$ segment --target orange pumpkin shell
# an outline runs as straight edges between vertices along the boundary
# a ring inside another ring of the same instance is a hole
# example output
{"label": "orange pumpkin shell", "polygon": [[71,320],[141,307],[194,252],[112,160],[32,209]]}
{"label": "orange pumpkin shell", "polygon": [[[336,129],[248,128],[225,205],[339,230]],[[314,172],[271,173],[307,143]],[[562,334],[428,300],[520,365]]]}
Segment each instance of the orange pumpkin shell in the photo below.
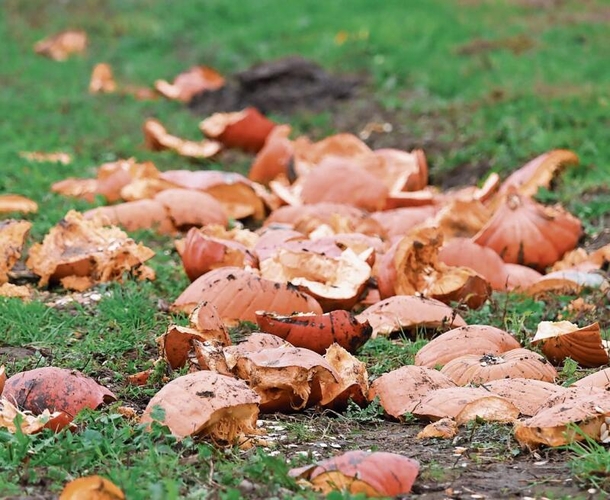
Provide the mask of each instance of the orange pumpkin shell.
{"label": "orange pumpkin shell", "polygon": [[329,408],[335,411],[341,411],[347,408],[350,400],[357,404],[364,409],[368,404],[367,396],[369,391],[368,376],[365,364],[352,355],[342,347],[335,343],[330,346],[325,353],[324,357],[337,373],[340,380],[336,383],[325,384],[321,404],[325,408]]}
{"label": "orange pumpkin shell", "polygon": [[485,383],[482,387],[497,395],[504,397],[513,403],[519,410],[522,416],[534,416],[550,397],[563,394],[565,388],[552,383],[539,380],[520,378],[511,378],[509,379],[501,379],[495,380]]}
{"label": "orange pumpkin shell", "polygon": [[580,221],[560,207],[545,207],[527,197],[514,192],[509,192],[504,202],[496,211],[491,219],[474,238],[475,243],[491,248],[499,254],[505,262],[526,265],[541,270],[555,263],[568,251],[575,247],[582,233],[582,227]]}
{"label": "orange pumpkin shell", "polygon": [[96,475],[91,476],[81,477],[66,484],[58,500],[125,500],[125,496],[121,489],[107,479]]}
{"label": "orange pumpkin shell", "polygon": [[269,134],[266,139],[264,146],[258,153],[250,168],[248,178],[253,181],[266,185],[271,181],[282,175],[287,175],[289,165],[293,155],[293,149],[292,142],[289,137],[292,128],[288,125],[277,125]]}
{"label": "orange pumpkin shell", "polygon": [[413,459],[387,452],[367,452],[354,450],[318,463],[317,466],[293,469],[288,473],[293,477],[297,476],[308,479],[315,489],[325,494],[338,490],[347,491],[352,494],[363,494],[368,497],[393,497],[405,495],[411,492],[412,486],[419,472],[419,463]]}
{"label": "orange pumpkin shell", "polygon": [[77,413],[86,408],[95,409],[105,403],[113,402],[117,399],[113,393],[90,378],[75,370],[52,367],[44,367],[15,374],[6,381],[2,396],[15,404],[20,408],[39,414],[46,410],[64,412],[70,422]]}
{"label": "orange pumpkin shell", "polygon": [[263,147],[267,137],[276,125],[275,123],[268,119],[254,107],[249,107],[239,112],[223,113],[216,113],[202,121],[199,126],[202,132],[207,136],[220,142],[227,147],[243,149],[244,151],[258,153]]}
{"label": "orange pumpkin shell", "polygon": [[498,356],[486,354],[482,356],[478,354],[466,355],[453,359],[440,370],[458,385],[463,386],[469,384],[481,384],[494,380],[506,378],[526,378],[554,382],[557,375],[555,368],[541,355],[523,348],[519,348],[505,352]]}
{"label": "orange pumpkin shell", "polygon": [[367,321],[360,322],[350,313],[344,310],[336,310],[322,315],[306,314],[299,314],[284,316],[262,311],[256,313],[256,320],[261,331],[273,334],[289,342],[296,347],[304,347],[322,355],[334,342],[353,354],[371,337],[372,329]]}
{"label": "orange pumpkin shell", "polygon": [[411,331],[417,329],[448,329],[467,325],[461,316],[449,306],[437,300],[418,296],[398,295],[377,302],[355,317],[361,321],[368,321],[373,329],[372,337],[379,335],[389,335],[394,332]]}
{"label": "orange pumpkin shell", "polygon": [[417,367],[410,364],[382,375],[373,381],[369,395],[369,400],[374,400],[377,396],[381,405],[386,413],[396,419],[403,419],[405,414],[413,411],[419,403],[429,392],[437,389],[455,387],[454,383],[449,378],[437,371],[423,367]]}
{"label": "orange pumpkin shell", "polygon": [[531,343],[535,345],[541,344],[541,349],[545,356],[554,364],[559,364],[569,357],[584,367],[596,367],[607,364],[609,360],[608,352],[603,346],[599,323],[594,323],[582,328],[568,321],[561,321],[557,322],[543,321],[538,326],[536,334]]}
{"label": "orange pumpkin shell", "polygon": [[322,309],[316,300],[310,296],[302,293],[291,286],[264,279],[251,272],[233,267],[215,269],[205,274],[190,284],[175,301],[171,307],[173,311],[181,311],[189,313],[202,301],[206,301],[214,305],[223,321],[227,325],[235,325],[240,321],[256,321],[255,312],[260,310],[274,312],[278,314],[292,314],[296,312],[310,312],[322,314]]}
{"label": "orange pumpkin shell", "polygon": [[414,364],[431,368],[445,365],[455,358],[469,354],[482,356],[486,354],[497,355],[521,347],[519,343],[512,335],[495,327],[484,325],[470,325],[453,329],[440,335],[421,348],[416,354]]}

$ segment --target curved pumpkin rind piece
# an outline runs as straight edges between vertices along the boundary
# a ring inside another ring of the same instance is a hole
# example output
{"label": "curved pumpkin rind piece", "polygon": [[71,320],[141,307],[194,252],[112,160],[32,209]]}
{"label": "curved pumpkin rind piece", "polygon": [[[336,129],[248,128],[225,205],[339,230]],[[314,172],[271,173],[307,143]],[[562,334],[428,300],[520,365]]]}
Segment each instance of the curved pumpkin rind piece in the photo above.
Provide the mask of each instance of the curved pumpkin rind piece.
{"label": "curved pumpkin rind piece", "polygon": [[173,435],[181,439],[188,436],[208,435],[216,442],[233,444],[241,438],[243,434],[256,434],[256,423],[260,398],[244,381],[208,371],[198,371],[175,379],[164,386],[149,402],[141,419],[141,423],[151,423],[155,418],[155,412],[158,408],[162,409],[159,422],[168,426]]}
{"label": "curved pumpkin rind piece", "polygon": [[450,361],[440,371],[453,380],[457,385],[464,386],[468,384],[483,384],[490,381],[505,378],[528,378],[553,382],[558,374],[555,368],[542,356],[530,350],[520,348],[507,351],[497,356],[486,354],[482,356],[478,354],[460,356]]}
{"label": "curved pumpkin rind piece", "polygon": [[512,189],[505,195],[504,200],[490,220],[472,240],[476,243],[491,248],[499,254],[505,262],[527,265],[541,270],[553,264],[567,252],[576,246],[582,233],[582,226],[579,220],[559,206],[544,206],[525,196],[519,194]]}
{"label": "curved pumpkin rind piece", "polygon": [[499,379],[484,383],[483,387],[491,392],[507,399],[513,403],[519,410],[521,415],[529,417],[535,415],[545,402],[551,397],[559,395],[566,390],[564,387],[551,383],[539,380],[518,378],[512,378],[510,379]]}
{"label": "curved pumpkin rind piece", "polygon": [[608,440],[608,419],[610,419],[610,397],[604,390],[588,393],[569,395],[569,404],[564,394],[554,398],[556,404],[542,409],[531,418],[518,422],[515,427],[514,436],[522,446],[532,449],[542,445],[554,447],[561,446],[576,441],[580,441],[588,437],[598,441]]}
{"label": "curved pumpkin rind piece", "polygon": [[[480,413],[490,420],[505,422],[514,420],[520,411],[506,399],[492,394],[483,388],[465,387],[450,387],[429,391],[411,412],[417,417],[434,421],[443,418],[455,418],[470,404],[483,399],[483,405]],[[477,406],[473,405],[462,414],[461,418],[466,420],[466,414],[470,420],[477,415]],[[486,413],[485,402],[491,402],[495,408],[503,408],[501,412]]]}
{"label": "curved pumpkin rind piece", "polygon": [[356,316],[361,321],[368,321],[373,328],[372,339],[379,335],[389,335],[394,332],[402,332],[420,328],[447,329],[466,326],[466,322],[455,310],[438,300],[417,296],[397,295],[380,301],[372,305]]}
{"label": "curved pumpkin rind piece", "polygon": [[338,490],[347,491],[353,494],[363,493],[369,496],[393,497],[410,493],[413,484],[419,472],[419,462],[404,456],[386,452],[368,452],[353,450],[320,462],[315,466],[304,470],[296,469],[291,470],[289,474],[293,476],[298,473],[310,481],[314,488],[325,494]]}
{"label": "curved pumpkin rind piece", "polygon": [[304,313],[284,316],[262,311],[256,313],[256,320],[261,330],[281,337],[295,346],[310,349],[319,354],[324,354],[331,345],[335,343],[352,353],[356,352],[371,336],[372,328],[367,321],[359,322],[350,312],[343,310],[336,310],[322,315],[316,315]]}
{"label": "curved pumpkin rind piece", "polygon": [[66,484],[60,495],[59,500],[125,500],[126,497],[121,489],[109,480],[100,476],[94,475],[92,476],[80,477]]}
{"label": "curved pumpkin rind piece", "polygon": [[322,309],[317,301],[309,295],[300,292],[291,286],[264,279],[249,271],[234,267],[218,268],[209,272],[200,277],[188,286],[174,302],[171,307],[172,311],[191,313],[200,302],[207,301],[216,307],[221,318],[225,325],[233,326],[242,321],[256,322],[256,311],[263,310],[283,314],[291,314],[295,312],[311,312],[322,315]]}
{"label": "curved pumpkin rind piece", "polygon": [[594,323],[582,328],[568,321],[561,321],[557,322],[543,321],[538,326],[537,333],[531,341],[532,345],[541,345],[541,349],[545,356],[554,364],[558,364],[569,357],[584,367],[597,367],[607,364],[609,360],[608,352],[603,346],[599,323]]}
{"label": "curved pumpkin rind piece", "polygon": [[429,392],[438,389],[455,387],[454,381],[437,371],[427,368],[408,365],[382,375],[372,383],[369,393],[369,401],[379,397],[380,403],[387,414],[397,419],[402,419],[406,413],[412,412]]}
{"label": "curved pumpkin rind piece", "polygon": [[431,368],[445,365],[452,360],[466,354],[481,355],[489,354],[496,355],[521,347],[518,341],[510,334],[500,329],[486,325],[470,325],[453,329],[444,333],[433,339],[419,350],[415,357],[414,364]]}
{"label": "curved pumpkin rind piece", "polygon": [[77,413],[86,408],[95,409],[102,405],[117,400],[116,396],[109,390],[88,377],[77,371],[54,367],[44,367],[15,374],[6,381],[3,393],[3,397],[14,403],[19,407],[37,414],[41,413],[45,410],[64,412],[68,417],[70,422]]}

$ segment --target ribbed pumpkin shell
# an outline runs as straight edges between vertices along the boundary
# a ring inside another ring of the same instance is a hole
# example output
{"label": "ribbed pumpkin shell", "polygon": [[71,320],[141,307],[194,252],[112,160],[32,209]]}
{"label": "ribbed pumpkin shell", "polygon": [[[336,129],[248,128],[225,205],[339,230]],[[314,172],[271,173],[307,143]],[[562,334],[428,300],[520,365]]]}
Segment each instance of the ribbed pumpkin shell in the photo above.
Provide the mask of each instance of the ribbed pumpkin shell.
{"label": "ribbed pumpkin shell", "polygon": [[408,365],[386,373],[373,381],[369,395],[369,401],[378,397],[381,405],[387,414],[397,419],[402,419],[406,413],[413,412],[419,403],[429,392],[438,389],[455,387],[454,382],[438,371],[423,367]]}
{"label": "ribbed pumpkin shell", "polygon": [[412,486],[419,472],[419,462],[401,455],[384,452],[367,452],[354,450],[318,463],[317,466],[308,466],[292,470],[288,473],[294,477],[299,477],[309,480],[314,489],[324,494],[328,494],[334,491],[346,491],[354,495],[363,494],[367,497],[393,497],[405,495],[411,492]]}
{"label": "ribbed pumpkin shell", "polygon": [[504,397],[513,403],[519,410],[522,416],[531,416],[535,415],[544,403],[552,396],[560,395],[566,390],[562,386],[539,380],[520,378],[512,378],[508,379],[501,379],[495,380],[485,383],[482,387],[497,395]]}
{"label": "ribbed pumpkin shell", "polygon": [[325,386],[339,381],[339,376],[332,367],[322,356],[307,349],[286,347],[279,347],[236,355],[233,371],[240,378],[248,382],[249,386],[261,396],[260,410],[267,413],[279,411],[290,412],[317,404],[325,398]]}
{"label": "ribbed pumpkin shell", "polygon": [[554,406],[541,410],[531,418],[518,422],[515,427],[515,437],[520,444],[529,448],[535,448],[541,445],[545,445],[555,447],[582,440],[587,436],[595,440],[599,440],[602,426],[609,427],[606,420],[610,415],[610,396],[607,392],[601,391],[570,398],[569,402],[561,399]]}
{"label": "ribbed pumpkin shell", "polygon": [[191,436],[207,435],[217,442],[233,444],[245,433],[256,434],[256,422],[258,415],[259,396],[241,380],[207,371],[200,371],[176,378],[163,387],[149,402],[141,419],[141,423],[149,423],[154,420],[153,416],[158,406],[164,414],[158,421],[168,426],[172,434],[180,438]]}
{"label": "ribbed pumpkin shell", "polygon": [[46,409],[63,412],[68,416],[70,421],[75,417],[77,413],[86,408],[95,409],[103,404],[115,401],[116,397],[111,391],[100,385],[92,379],[75,370],[52,367],[44,367],[15,374],[6,381],[2,396],[20,408],[31,411],[35,414],[40,414]]}
{"label": "ribbed pumpkin shell", "polygon": [[508,279],[504,261],[491,249],[481,246],[466,238],[454,238],[446,243],[440,248],[438,256],[440,261],[449,266],[458,267],[467,267],[472,269],[487,280],[491,285],[494,290],[506,290]]}
{"label": "ribbed pumpkin shell", "polygon": [[247,321],[256,322],[256,311],[268,311],[280,314],[292,314],[296,312],[311,312],[322,315],[322,309],[316,300],[288,285],[264,279],[251,272],[239,268],[229,267],[214,270],[207,273],[196,280],[187,287],[171,306],[174,311],[181,311],[189,313],[202,301],[207,301],[215,306],[224,323],[228,325],[234,325],[241,321]]}
{"label": "ribbed pumpkin shell", "polygon": [[413,414],[418,417],[433,420],[449,417],[463,422],[473,419],[478,415],[488,421],[510,422],[515,420],[519,413],[519,409],[506,399],[492,394],[483,388],[463,387],[451,387],[430,391],[413,410]]}
{"label": "ribbed pumpkin shell", "polygon": [[580,379],[572,384],[572,386],[581,387],[598,387],[604,389],[610,389],[610,368],[605,368]]}
{"label": "ribbed pumpkin shell", "polygon": [[543,321],[538,326],[536,334],[531,343],[535,345],[541,344],[541,349],[545,356],[554,364],[558,364],[569,357],[584,367],[596,367],[607,364],[609,360],[608,353],[602,344],[602,340],[599,323],[594,323],[582,328],[568,321],[561,321],[557,322]]}
{"label": "ribbed pumpkin shell", "polygon": [[506,196],[506,200],[502,203],[486,226],[474,237],[475,243],[491,248],[499,254],[505,262],[525,265],[539,269],[543,269],[555,263],[568,251],[575,247],[582,233],[582,229],[580,221],[559,206],[547,207],[540,204],[527,197],[514,192],[509,192]]}
{"label": "ribbed pumpkin shell", "polygon": [[334,342],[353,354],[371,337],[372,329],[367,321],[359,322],[350,312],[343,310],[336,310],[322,315],[308,314],[299,314],[284,316],[266,312],[257,312],[256,319],[261,331],[276,335],[295,346],[309,349],[323,355]]}
{"label": "ribbed pumpkin shell", "polygon": [[462,356],[454,359],[445,365],[440,371],[450,378],[458,385],[463,386],[469,384],[482,384],[489,381],[506,378],[526,378],[554,382],[557,375],[555,368],[542,356],[526,349],[521,348],[508,351],[498,356],[474,354]]}
{"label": "ribbed pumpkin shell", "polygon": [[440,329],[446,329],[467,325],[462,317],[451,308],[438,300],[417,296],[397,295],[380,301],[370,306],[356,317],[361,321],[368,321],[373,329],[372,337],[374,338],[378,335],[389,335],[394,332],[409,331],[419,328]]}
{"label": "ribbed pumpkin shell", "polygon": [[454,359],[467,354],[482,356],[486,354],[497,355],[521,347],[519,343],[512,335],[495,327],[484,325],[470,325],[453,329],[440,335],[421,348],[416,354],[414,364],[431,368],[445,365]]}

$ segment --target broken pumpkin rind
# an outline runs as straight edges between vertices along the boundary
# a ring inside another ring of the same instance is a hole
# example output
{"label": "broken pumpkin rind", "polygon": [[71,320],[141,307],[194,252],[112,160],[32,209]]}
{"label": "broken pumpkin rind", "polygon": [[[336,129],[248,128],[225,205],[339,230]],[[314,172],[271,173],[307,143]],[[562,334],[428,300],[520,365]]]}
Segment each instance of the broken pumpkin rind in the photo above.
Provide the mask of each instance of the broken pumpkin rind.
{"label": "broken pumpkin rind", "polygon": [[217,444],[235,444],[246,434],[256,434],[256,423],[260,398],[244,381],[208,371],[200,371],[176,378],[163,387],[149,402],[141,419],[141,423],[152,423],[156,409],[160,407],[162,415],[158,422],[168,426],[173,435],[181,439],[188,436],[208,436]]}

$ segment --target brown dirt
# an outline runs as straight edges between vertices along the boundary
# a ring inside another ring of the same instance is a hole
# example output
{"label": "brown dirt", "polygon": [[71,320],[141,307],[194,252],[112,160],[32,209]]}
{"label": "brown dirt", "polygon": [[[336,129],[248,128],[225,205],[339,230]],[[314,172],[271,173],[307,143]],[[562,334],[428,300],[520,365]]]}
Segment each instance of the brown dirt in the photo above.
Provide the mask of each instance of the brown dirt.
{"label": "brown dirt", "polygon": [[513,438],[510,426],[483,424],[472,424],[461,429],[457,437],[452,440],[418,440],[415,436],[424,426],[417,424],[403,424],[383,421],[363,424],[342,417],[334,418],[326,414],[305,413],[296,415],[267,415],[266,426],[271,425],[270,435],[276,444],[268,449],[278,451],[289,458],[308,463],[353,449],[393,452],[417,459],[422,467],[410,498],[435,499],[465,499],[482,498],[487,499],[531,497],[538,498],[580,498],[584,499],[603,498],[600,494],[593,494],[580,487],[570,475],[566,452],[550,449],[532,453],[521,450]]}

